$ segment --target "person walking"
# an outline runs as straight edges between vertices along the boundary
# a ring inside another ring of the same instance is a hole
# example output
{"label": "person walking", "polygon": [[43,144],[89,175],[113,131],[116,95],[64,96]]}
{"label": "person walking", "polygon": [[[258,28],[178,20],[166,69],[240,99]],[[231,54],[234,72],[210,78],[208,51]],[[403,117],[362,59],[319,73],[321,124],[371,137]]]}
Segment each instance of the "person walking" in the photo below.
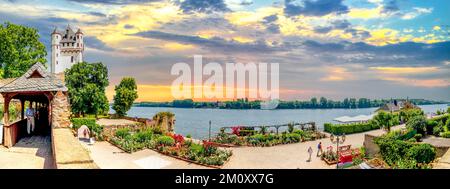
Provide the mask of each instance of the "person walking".
{"label": "person walking", "polygon": [[27,123],[27,130],[28,134],[31,134],[31,132],[34,132],[35,125],[35,121],[34,117],[35,115],[35,111],[32,107],[32,102],[31,104],[30,102],[29,107],[26,111]]}
{"label": "person walking", "polygon": [[311,162],[311,158],[313,151],[312,147],[311,146],[308,148],[309,158],[307,161],[307,162]]}
{"label": "person walking", "polygon": [[320,141],[317,147],[318,148],[317,155],[315,156],[319,157],[320,154],[321,156],[323,152],[322,148],[322,144]]}

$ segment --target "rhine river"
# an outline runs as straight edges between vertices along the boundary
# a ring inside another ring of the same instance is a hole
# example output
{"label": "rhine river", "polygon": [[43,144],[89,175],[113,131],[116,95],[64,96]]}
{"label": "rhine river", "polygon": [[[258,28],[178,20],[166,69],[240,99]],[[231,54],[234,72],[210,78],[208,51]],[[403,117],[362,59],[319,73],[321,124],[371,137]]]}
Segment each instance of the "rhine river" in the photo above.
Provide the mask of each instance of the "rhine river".
{"label": "rhine river", "polygon": [[[175,132],[185,136],[189,134],[194,138],[201,139],[207,138],[209,133],[208,130],[209,120],[212,123],[211,128],[213,135],[219,131],[220,127],[229,126],[264,125],[285,124],[291,122],[316,122],[317,127],[321,130],[323,129],[323,124],[327,122],[333,122],[333,119],[338,117],[345,116],[369,115],[374,113],[377,108],[349,109],[300,109],[278,110],[241,110],[219,109],[194,109],[176,108],[154,107],[132,107],[130,111],[128,111],[128,116],[133,117],[151,118],[155,114],[162,111],[169,111],[174,113],[176,121],[175,128]],[[447,110],[447,104],[439,104],[437,105],[424,105],[420,106],[425,113],[435,112],[438,110]]]}

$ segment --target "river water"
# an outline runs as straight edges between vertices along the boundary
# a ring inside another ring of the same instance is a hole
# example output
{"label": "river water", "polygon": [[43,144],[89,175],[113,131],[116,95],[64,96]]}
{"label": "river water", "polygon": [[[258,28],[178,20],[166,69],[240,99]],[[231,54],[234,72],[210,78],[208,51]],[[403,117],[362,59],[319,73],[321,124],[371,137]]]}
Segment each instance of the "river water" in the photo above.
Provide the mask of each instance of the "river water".
{"label": "river water", "polygon": [[[209,121],[211,121],[211,129],[213,134],[218,132],[220,127],[227,126],[264,125],[285,124],[291,122],[315,122],[319,129],[323,130],[323,124],[327,122],[333,122],[332,120],[337,117],[345,116],[370,115],[378,108],[348,109],[300,109],[278,110],[241,110],[219,109],[194,109],[176,108],[154,107],[132,107],[130,111],[128,111],[128,116],[133,117],[151,118],[157,113],[163,111],[169,111],[174,113],[176,121],[175,128],[175,132],[185,136],[189,134],[194,138],[202,139],[203,138],[207,138],[209,133],[208,130]],[[420,106],[425,113],[429,113],[447,109],[447,104],[439,104],[437,105],[424,105]]]}

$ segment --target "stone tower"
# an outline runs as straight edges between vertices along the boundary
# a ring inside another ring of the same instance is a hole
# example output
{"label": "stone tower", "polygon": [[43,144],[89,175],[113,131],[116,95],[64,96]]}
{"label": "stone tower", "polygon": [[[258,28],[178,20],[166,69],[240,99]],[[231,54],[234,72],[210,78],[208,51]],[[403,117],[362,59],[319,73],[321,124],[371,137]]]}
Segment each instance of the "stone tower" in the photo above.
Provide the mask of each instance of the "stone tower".
{"label": "stone tower", "polygon": [[71,68],[71,66],[75,64],[83,61],[84,43],[83,34],[79,28],[75,33],[71,28],[69,24],[65,30],[66,31],[60,32],[55,28],[51,35],[52,43],[51,42],[52,47],[51,56],[51,72],[56,74],[63,73],[66,69]]}

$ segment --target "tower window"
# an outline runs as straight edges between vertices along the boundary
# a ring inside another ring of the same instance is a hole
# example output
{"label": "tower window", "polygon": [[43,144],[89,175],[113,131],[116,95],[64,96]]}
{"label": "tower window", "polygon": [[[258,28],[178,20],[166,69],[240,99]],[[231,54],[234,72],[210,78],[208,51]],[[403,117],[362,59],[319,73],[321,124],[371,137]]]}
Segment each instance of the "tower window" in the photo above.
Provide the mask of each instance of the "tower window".
{"label": "tower window", "polygon": [[71,61],[73,64],[74,60],[74,57],[72,55],[71,57]]}
{"label": "tower window", "polygon": [[58,61],[56,61],[56,64],[58,64]]}
{"label": "tower window", "polygon": [[56,57],[58,57],[58,53],[57,52]]}
{"label": "tower window", "polygon": [[77,43],[77,47],[79,47],[79,43]]}

